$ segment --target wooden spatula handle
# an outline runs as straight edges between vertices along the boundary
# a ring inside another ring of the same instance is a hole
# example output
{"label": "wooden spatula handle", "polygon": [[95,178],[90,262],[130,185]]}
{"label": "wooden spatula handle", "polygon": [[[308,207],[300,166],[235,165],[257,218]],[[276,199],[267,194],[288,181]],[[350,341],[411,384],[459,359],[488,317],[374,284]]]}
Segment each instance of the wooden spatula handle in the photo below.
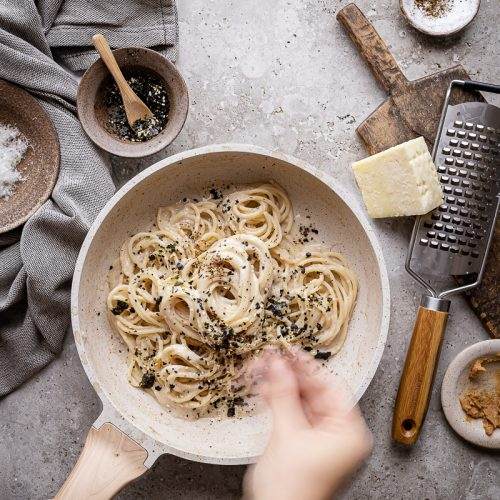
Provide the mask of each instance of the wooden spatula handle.
{"label": "wooden spatula handle", "polygon": [[371,24],[356,5],[351,3],[340,10],[337,14],[337,19],[344,27],[355,44],[376,78],[387,92],[390,92],[394,89],[403,87],[407,84],[407,79],[401,71],[390,51],[385,43]]}
{"label": "wooden spatula handle", "polygon": [[392,434],[394,441],[407,445],[412,445],[417,441],[427,412],[440,351],[448,316],[449,301],[444,299],[433,299],[429,302],[430,297],[423,297],[423,303],[419,308],[398,391],[393,418]]}
{"label": "wooden spatula handle", "polygon": [[102,500],[109,499],[131,481],[144,473],[148,468],[144,466],[144,462],[147,457],[147,451],[112,424],[108,423],[102,425],[99,429],[91,428],[78,461],[59,492],[56,496],[56,500],[84,499]]}
{"label": "wooden spatula handle", "polygon": [[[92,41],[101,58],[112,75],[118,86],[126,107],[135,100],[138,99],[136,95],[127,82],[117,62],[105,37],[101,34],[97,34],[92,37]],[[131,121],[132,122],[136,121],[134,117]]]}
{"label": "wooden spatula handle", "polygon": [[114,78],[120,89],[128,87],[126,80],[121,70],[118,65],[116,60],[106,39],[102,34],[97,34],[92,37],[92,41],[101,58]]}

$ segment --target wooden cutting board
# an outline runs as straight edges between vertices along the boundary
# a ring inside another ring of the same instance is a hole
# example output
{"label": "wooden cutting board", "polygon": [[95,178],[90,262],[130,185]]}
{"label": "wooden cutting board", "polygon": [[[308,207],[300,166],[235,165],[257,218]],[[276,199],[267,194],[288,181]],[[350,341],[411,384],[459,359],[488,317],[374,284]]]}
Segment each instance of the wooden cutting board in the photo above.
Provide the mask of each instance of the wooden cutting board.
{"label": "wooden cutting board", "polygon": [[[385,43],[356,5],[349,4],[338,12],[337,18],[344,27],[377,80],[388,93],[386,100],[358,126],[357,132],[362,139],[369,154],[375,154],[386,149],[419,136],[423,136],[431,150],[434,142],[445,94],[450,82],[454,79],[470,79],[466,70],[460,65],[433,74],[411,82],[405,77]],[[500,252],[500,231],[497,230],[490,253],[481,285],[467,294],[469,302],[487,330],[492,337],[500,337],[498,327],[500,311],[500,305],[498,285],[498,259]],[[453,95],[452,104],[474,100],[483,100],[480,94],[460,91]]]}

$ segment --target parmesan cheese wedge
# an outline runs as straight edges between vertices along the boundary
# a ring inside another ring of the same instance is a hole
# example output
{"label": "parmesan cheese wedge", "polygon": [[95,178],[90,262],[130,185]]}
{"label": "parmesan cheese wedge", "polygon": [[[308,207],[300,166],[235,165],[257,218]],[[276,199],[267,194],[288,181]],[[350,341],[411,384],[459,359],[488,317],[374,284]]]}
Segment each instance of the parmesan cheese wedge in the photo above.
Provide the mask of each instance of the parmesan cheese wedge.
{"label": "parmesan cheese wedge", "polygon": [[361,191],[363,199],[370,217],[375,218],[420,215],[431,211],[442,203],[443,195],[436,169],[423,137],[419,137],[354,163],[352,166],[357,183]]}

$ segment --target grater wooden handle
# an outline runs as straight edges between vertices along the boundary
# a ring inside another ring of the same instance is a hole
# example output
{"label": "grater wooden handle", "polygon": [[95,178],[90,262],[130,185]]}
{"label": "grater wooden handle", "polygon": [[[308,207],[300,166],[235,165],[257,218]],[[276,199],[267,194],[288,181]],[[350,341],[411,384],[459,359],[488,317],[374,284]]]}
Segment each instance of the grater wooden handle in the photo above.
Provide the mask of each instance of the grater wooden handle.
{"label": "grater wooden handle", "polygon": [[407,445],[412,445],[417,441],[427,412],[440,351],[448,316],[449,300],[433,299],[442,305],[435,308],[430,304],[420,306],[418,312],[413,332],[399,386],[394,412],[392,430],[392,436],[395,441]]}
{"label": "grater wooden handle", "polygon": [[408,82],[388,48],[373,26],[367,19],[356,5],[351,3],[340,10],[337,14],[337,20],[343,25],[350,37],[357,47],[360,53],[370,67],[373,73],[376,78],[386,91],[390,92],[395,89],[405,87]]}

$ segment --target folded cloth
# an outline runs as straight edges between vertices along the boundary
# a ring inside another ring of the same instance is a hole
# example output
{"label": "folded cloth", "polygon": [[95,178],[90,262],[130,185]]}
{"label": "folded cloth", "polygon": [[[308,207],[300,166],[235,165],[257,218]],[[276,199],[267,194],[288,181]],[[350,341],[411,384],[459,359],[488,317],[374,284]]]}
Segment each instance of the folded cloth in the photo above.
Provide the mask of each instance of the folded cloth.
{"label": "folded cloth", "polygon": [[119,2],[75,0],[0,0],[0,77],[24,88],[36,96],[53,121],[59,137],[61,152],[60,173],[51,197],[21,228],[0,236],[0,397],[7,394],[47,364],[61,351],[65,333],[69,325],[71,277],[80,246],[90,225],[114,190],[105,155],[87,138],[75,114],[77,83],[73,76],[53,59],[54,54],[73,69],[84,69],[94,58],[88,45],[92,33],[102,32],[112,40],[112,45],[139,45],[160,47],[174,59],[177,41],[177,25],[174,2],[167,0],[152,1],[126,0]]}
{"label": "folded cloth", "polygon": [[46,38],[55,58],[60,60],[73,71],[85,69],[99,57],[91,45],[91,37],[97,32],[104,35],[112,48],[127,46],[155,47],[171,60],[177,59],[178,35],[177,13],[174,0],[132,0],[116,1],[76,0],[55,0],[42,2],[40,10]]}

